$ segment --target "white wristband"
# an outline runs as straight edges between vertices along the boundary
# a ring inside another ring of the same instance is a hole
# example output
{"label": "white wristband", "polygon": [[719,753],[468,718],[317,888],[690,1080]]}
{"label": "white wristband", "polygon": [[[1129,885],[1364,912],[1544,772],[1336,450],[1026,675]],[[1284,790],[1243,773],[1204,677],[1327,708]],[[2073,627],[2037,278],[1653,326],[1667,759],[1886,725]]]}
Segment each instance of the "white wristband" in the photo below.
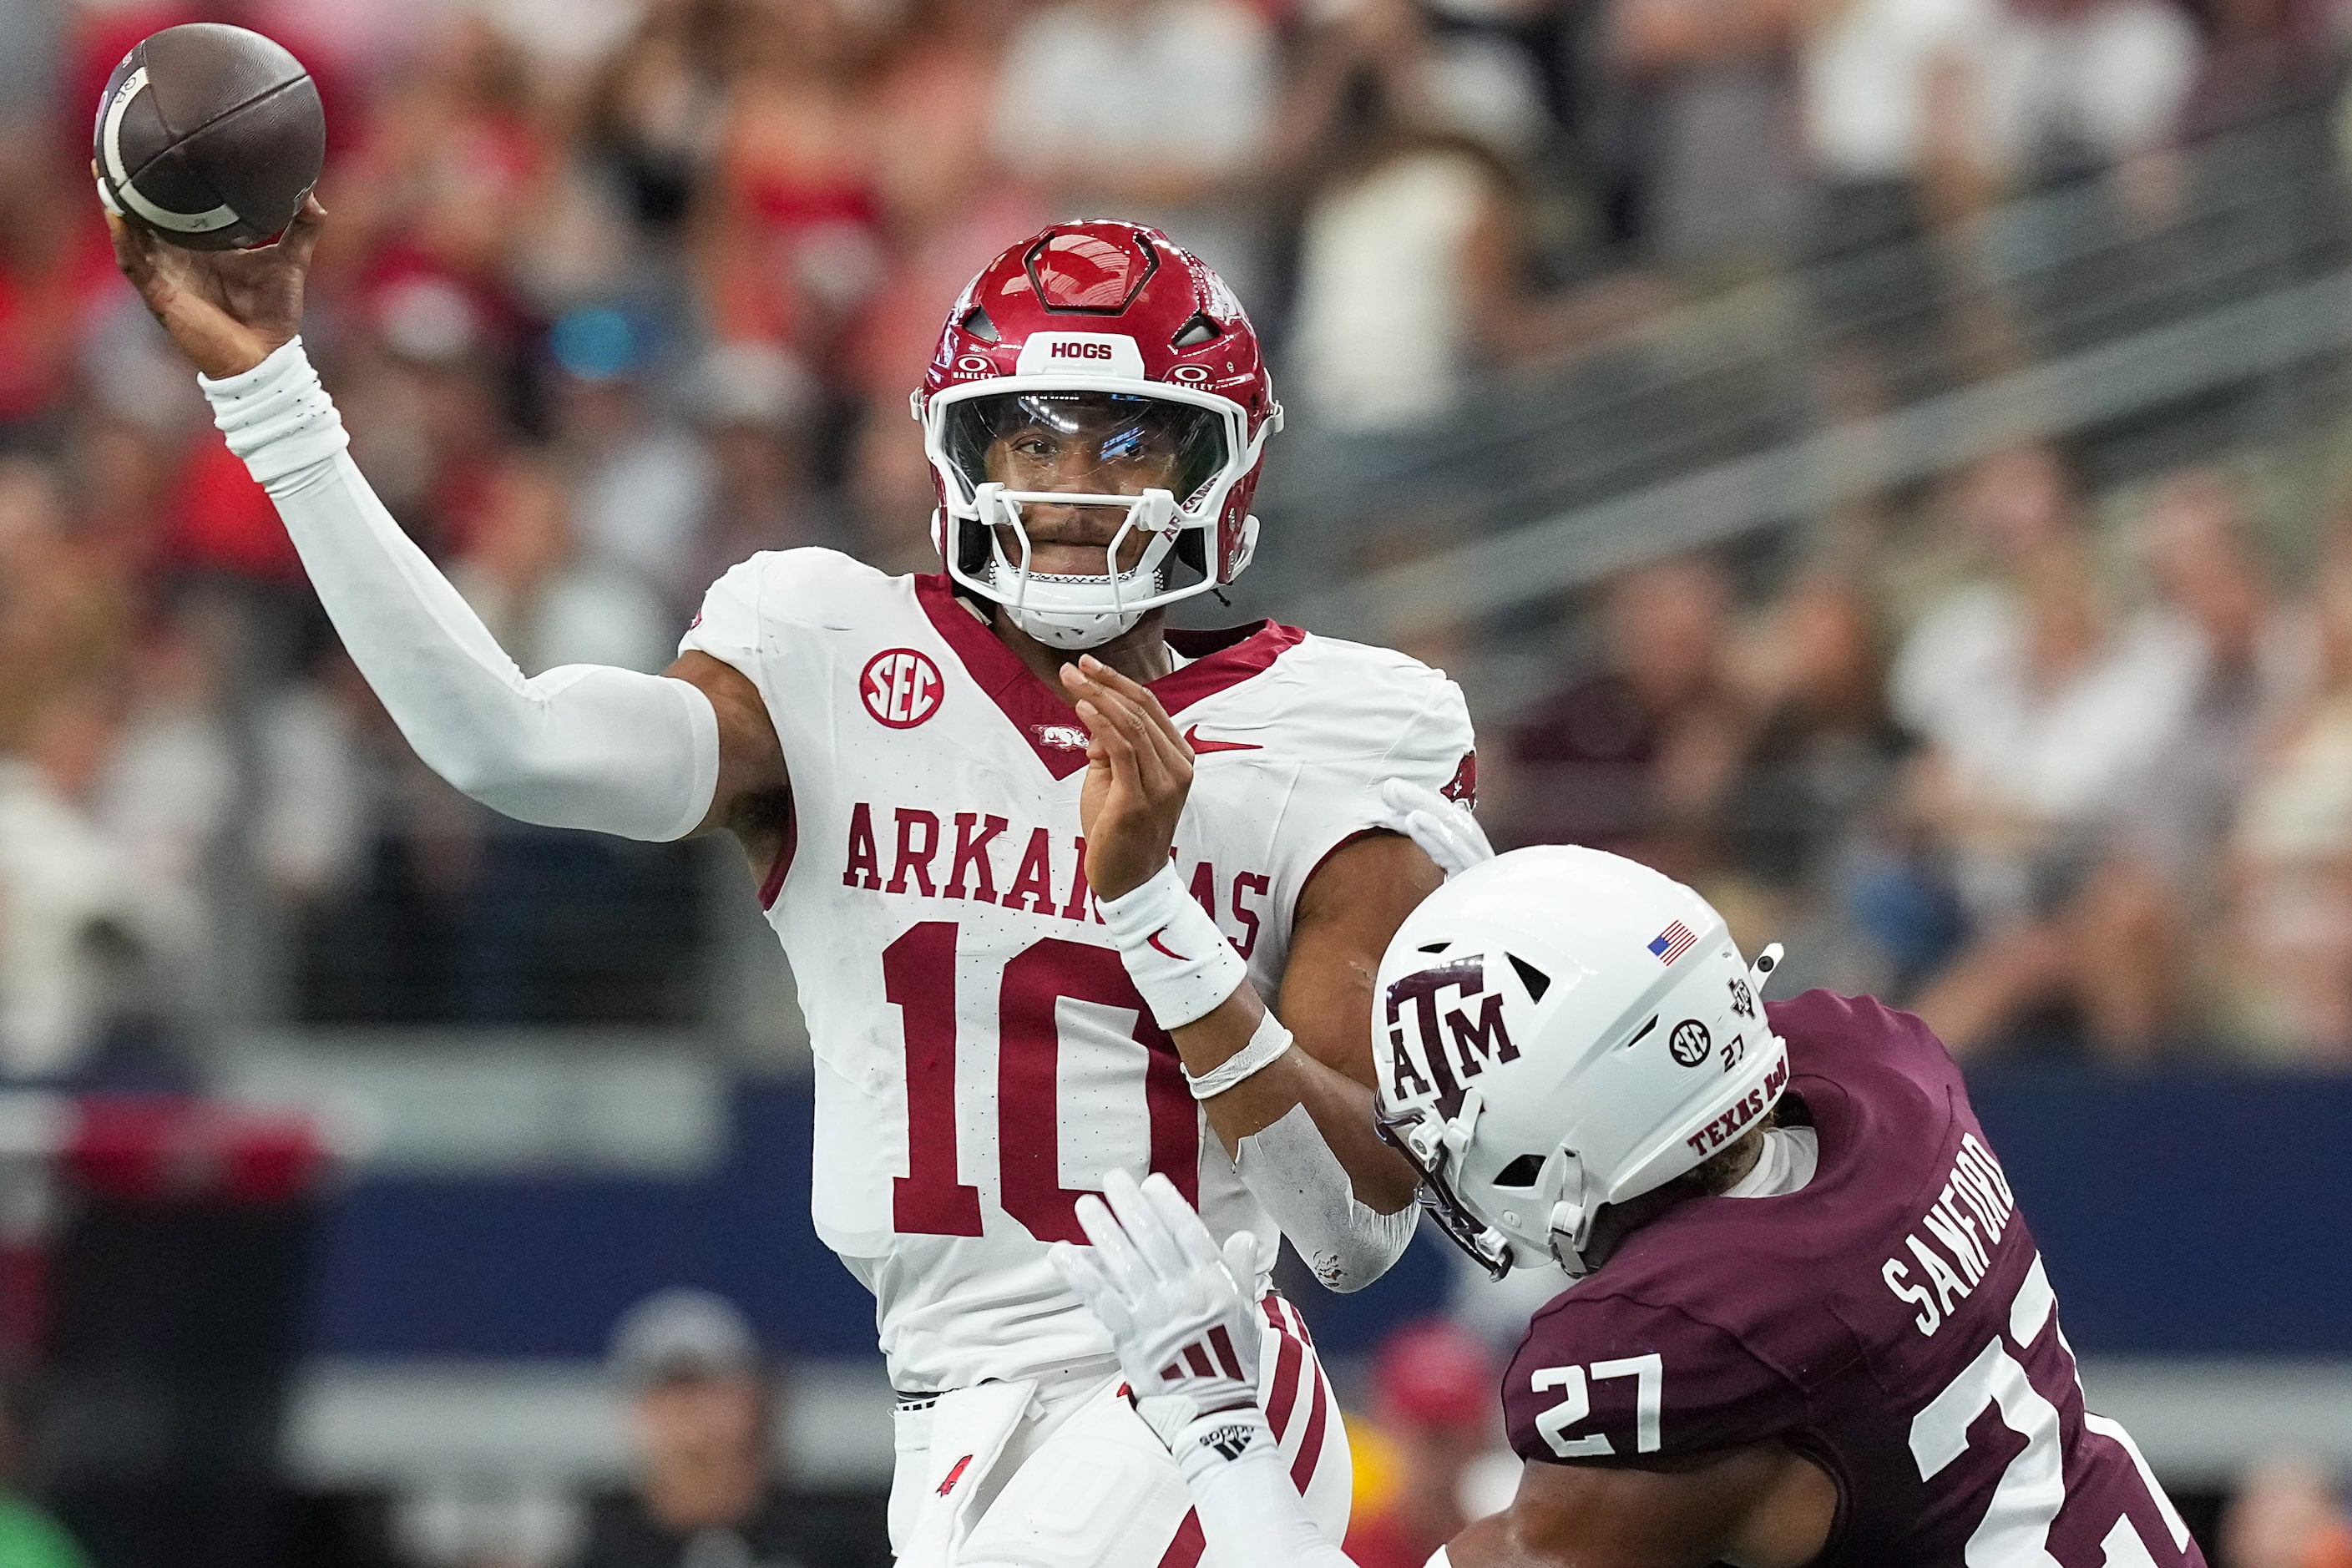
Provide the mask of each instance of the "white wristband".
{"label": "white wristband", "polygon": [[1292,1047],[1293,1036],[1270,1009],[1265,1011],[1249,1041],[1233,1056],[1204,1073],[1194,1077],[1187,1068],[1186,1075],[1191,1092],[1196,1100],[1204,1100],[1225,1092],[1273,1063]]}
{"label": "white wristband", "polygon": [[297,336],[247,372],[216,380],[199,374],[197,380],[231,448],[264,487],[343,450],[349,444],[338,410],[326,394]]}
{"label": "white wristband", "polygon": [[1159,1433],[1188,1483],[1196,1481],[1254,1451],[1271,1455],[1279,1463],[1280,1447],[1261,1408],[1255,1404],[1234,1409],[1207,1413],[1194,1417],[1175,1431]]}
{"label": "white wristband", "polygon": [[1170,1447],[1205,1537],[1207,1560],[1227,1568],[1357,1568],[1340,1546],[1324,1537],[1312,1520],[1262,1410],[1254,1405],[1204,1415],[1180,1430]]}
{"label": "white wristband", "polygon": [[1171,864],[1127,894],[1097,903],[1103,921],[1143,999],[1162,1028],[1171,1030],[1199,1020],[1218,1006],[1247,980],[1247,966],[1208,914],[1186,891]]}

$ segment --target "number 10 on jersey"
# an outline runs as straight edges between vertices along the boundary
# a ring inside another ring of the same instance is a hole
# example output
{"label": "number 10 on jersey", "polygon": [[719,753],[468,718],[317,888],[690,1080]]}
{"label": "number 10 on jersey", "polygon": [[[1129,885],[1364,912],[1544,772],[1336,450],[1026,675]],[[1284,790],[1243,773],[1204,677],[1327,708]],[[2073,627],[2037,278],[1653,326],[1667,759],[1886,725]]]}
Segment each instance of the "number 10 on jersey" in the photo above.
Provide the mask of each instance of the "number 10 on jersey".
{"label": "number 10 on jersey", "polygon": [[[1131,1037],[1146,1053],[1142,1089],[1149,1115],[1149,1170],[1167,1174],[1188,1202],[1198,1204],[1199,1119],[1172,1041],[1153,1019],[1116,952],[1104,947],[1045,937],[1005,963],[998,986],[995,1101],[1002,1210],[1039,1241],[1086,1242],[1074,1208],[1084,1189],[1064,1188],[1059,1173],[1061,1037],[1057,1005],[1066,999],[1132,1012]],[[978,1237],[984,1231],[979,1187],[962,1181],[959,1163],[957,923],[927,921],[911,927],[883,952],[886,1000],[899,1007],[905,1045],[908,1173],[893,1183],[893,1229],[901,1234]]]}

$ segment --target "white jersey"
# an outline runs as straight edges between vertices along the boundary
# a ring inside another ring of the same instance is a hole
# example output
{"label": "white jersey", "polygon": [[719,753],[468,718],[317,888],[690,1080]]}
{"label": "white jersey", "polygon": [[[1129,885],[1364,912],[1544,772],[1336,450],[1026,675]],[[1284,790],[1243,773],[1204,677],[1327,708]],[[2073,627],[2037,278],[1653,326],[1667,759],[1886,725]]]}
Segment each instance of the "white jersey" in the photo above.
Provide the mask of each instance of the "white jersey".
{"label": "white jersey", "polygon": [[[923,1393],[1109,1363],[1108,1339],[1047,1262],[1050,1242],[1082,1239],[1073,1205],[1108,1167],[1166,1173],[1222,1238],[1244,1228],[1258,1233],[1262,1271],[1272,1268],[1278,1237],[1190,1096],[1171,1039],[1153,1022],[1100,923],[1084,877],[1079,808],[1087,736],[1077,719],[939,577],[890,577],[835,552],[805,549],[756,555],[719,580],[681,647],[725,660],[757,684],[780,736],[793,786],[793,830],[761,896],[793,963],[816,1061],[813,1213],[817,1232],[877,1297],[880,1343],[898,1389]],[[1243,956],[1262,996],[1277,995],[1300,891],[1323,858],[1378,820],[1380,781],[1401,775],[1461,795],[1473,780],[1472,732],[1460,690],[1441,674],[1401,655],[1263,623],[1236,632],[1170,634],[1183,666],[1152,686],[1200,758],[1176,839],[1177,870]]]}

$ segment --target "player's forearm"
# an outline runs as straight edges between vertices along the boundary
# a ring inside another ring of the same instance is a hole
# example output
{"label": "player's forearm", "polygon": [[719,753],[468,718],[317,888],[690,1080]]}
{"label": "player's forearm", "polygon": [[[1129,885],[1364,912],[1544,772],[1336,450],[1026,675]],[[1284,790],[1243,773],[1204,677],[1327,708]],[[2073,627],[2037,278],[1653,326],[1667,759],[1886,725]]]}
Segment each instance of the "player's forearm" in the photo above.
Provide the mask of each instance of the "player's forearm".
{"label": "player's forearm", "polygon": [[1410,1244],[1417,1216],[1411,1201],[1417,1184],[1408,1164],[1377,1141],[1370,1090],[1299,1049],[1290,1030],[1262,1004],[1237,953],[1171,871],[1164,868],[1144,885],[1100,905],[1106,923],[1153,1016],[1175,1039],[1192,1093],[1204,1104],[1244,1182],[1327,1287],[1343,1291],[1360,1289],[1384,1274]]}
{"label": "player's forearm", "polygon": [[340,419],[295,340],[244,375],[201,382],[232,447],[268,490],[345,647],[420,758],[458,788],[505,814],[544,826],[590,828],[648,841],[682,837],[702,820],[717,785],[718,719],[707,697],[685,682],[607,667],[569,666],[528,680],[456,590],[396,524],[348,454]]}
{"label": "player's forearm", "polygon": [[1416,1177],[1407,1163],[1376,1137],[1370,1092],[1297,1046],[1281,1022],[1269,1016],[1252,986],[1245,983],[1217,1011],[1174,1034],[1196,1095],[1217,1085],[1217,1073],[1272,1036],[1286,1043],[1265,1064],[1229,1088],[1203,1097],[1204,1110],[1244,1180],[1323,1285],[1342,1292],[1361,1289],[1385,1274],[1409,1245],[1417,1226]]}
{"label": "player's forearm", "polygon": [[[1339,1163],[1355,1196],[1377,1211],[1392,1214],[1412,1205],[1419,1182],[1411,1166],[1375,1133],[1372,1091],[1321,1061],[1304,1046],[1295,1046],[1264,1068],[1204,1102],[1208,1119],[1228,1151],[1303,1109]],[[1199,1078],[1234,1058],[1254,1036],[1265,1009],[1254,987],[1245,984],[1218,1011],[1173,1035],[1188,1074]]]}

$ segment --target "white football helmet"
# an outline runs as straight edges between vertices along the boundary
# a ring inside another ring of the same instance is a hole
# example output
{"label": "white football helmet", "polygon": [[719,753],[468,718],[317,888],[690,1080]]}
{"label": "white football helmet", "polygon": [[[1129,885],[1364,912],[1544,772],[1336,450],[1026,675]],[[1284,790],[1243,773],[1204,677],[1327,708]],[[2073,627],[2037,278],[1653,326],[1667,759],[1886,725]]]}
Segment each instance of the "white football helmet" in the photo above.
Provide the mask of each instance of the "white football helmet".
{"label": "white football helmet", "polygon": [[1752,969],[1741,958],[1720,916],[1693,890],[1633,861],[1586,847],[1535,847],[1501,855],[1452,879],[1409,916],[1389,945],[1377,979],[1381,1011],[1374,1017],[1380,1127],[1424,1176],[1423,1203],[1447,1236],[1495,1275],[1555,1262],[1573,1277],[1590,1272],[1596,1222],[1610,1209],[1655,1191],[1696,1167],[1760,1122],[1789,1083],[1786,1045],[1769,1027],[1759,996],[1780,951],[1770,946]]}

